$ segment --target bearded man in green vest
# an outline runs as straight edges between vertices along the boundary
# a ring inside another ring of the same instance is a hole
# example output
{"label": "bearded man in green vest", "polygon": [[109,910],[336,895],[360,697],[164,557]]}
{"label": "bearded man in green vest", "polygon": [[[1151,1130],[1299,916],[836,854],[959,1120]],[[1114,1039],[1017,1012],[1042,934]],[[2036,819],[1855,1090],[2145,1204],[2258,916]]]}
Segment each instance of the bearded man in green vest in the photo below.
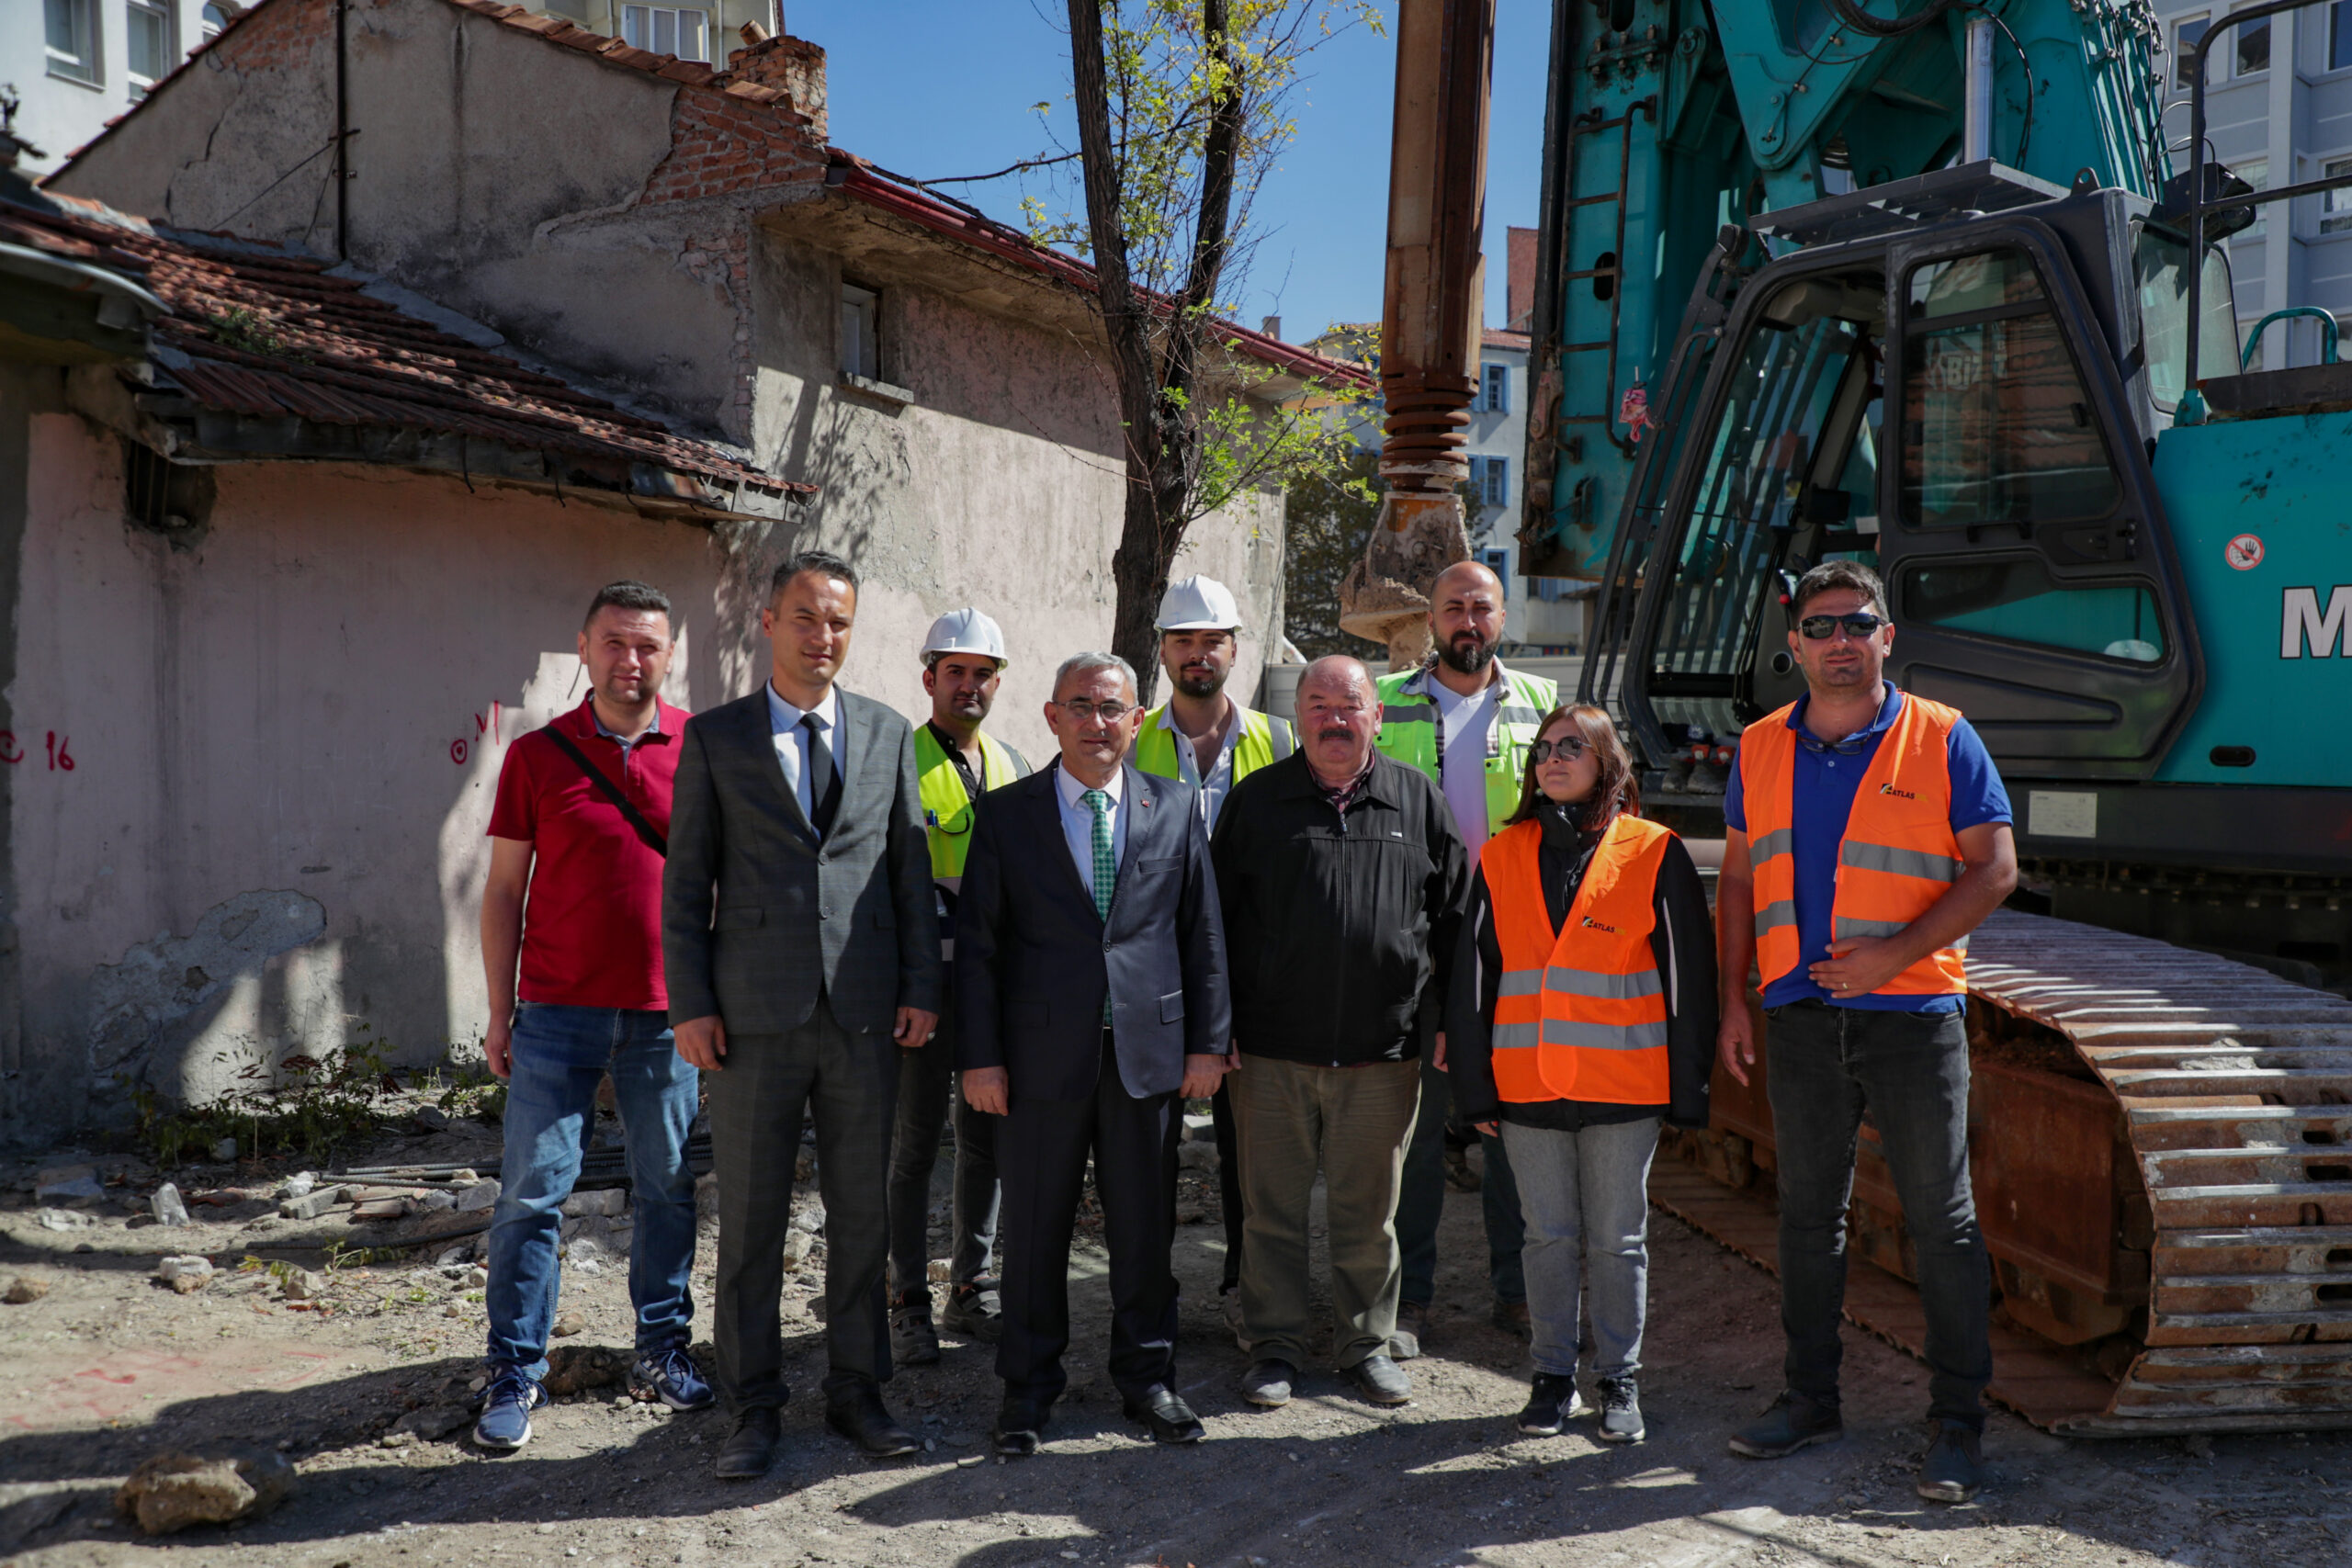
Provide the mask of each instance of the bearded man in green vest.
{"label": "bearded man in green vest", "polygon": [[[1429,614],[1435,657],[1419,670],[1384,676],[1377,681],[1382,705],[1378,749],[1391,760],[1415,768],[1441,785],[1474,865],[1487,840],[1517,808],[1528,748],[1559,699],[1555,681],[1510,671],[1496,656],[1506,621],[1504,590],[1500,579],[1483,563],[1463,560],[1442,570],[1430,587]],[[1423,1024],[1423,1111],[1408,1148],[1396,1222],[1403,1274],[1393,1352],[1400,1359],[1419,1354],[1434,1301],[1437,1230],[1444,1196],[1446,1121],[1437,1109],[1450,1104],[1442,1040],[1426,1008]],[[1482,1193],[1495,1325],[1525,1338],[1530,1332],[1521,1256],[1524,1234],[1516,1187],[1500,1139],[1485,1135]]]}
{"label": "bearded man in green vest", "polygon": [[[993,1143],[995,1119],[970,1111],[957,1088],[952,1032],[944,1026],[923,1048],[900,1052],[900,1075],[888,1195],[891,1252],[888,1281],[893,1359],[900,1365],[935,1364],[941,1357],[928,1278],[930,1188],[942,1133],[952,1111],[956,1150],[951,1215],[950,1272],[944,1322],[951,1331],[979,1342],[997,1339],[999,1309],[991,1268],[999,1190]],[[914,732],[914,750],[938,909],[943,959],[952,975],[954,913],[978,795],[1031,773],[1022,754],[982,732],[1007,662],[1001,629],[976,607],[953,610],[934,622],[922,645],[923,683],[933,705],[930,721]]]}
{"label": "bearded man in green vest", "polygon": [[[1194,785],[1207,828],[1213,831],[1224,800],[1240,779],[1296,750],[1295,733],[1287,719],[1249,709],[1225,694],[1238,653],[1242,620],[1235,595],[1219,581],[1197,574],[1170,583],[1157,615],[1161,665],[1170,683],[1170,700],[1143,716],[1131,760],[1139,771]],[[1220,1297],[1239,1339],[1238,1303],[1243,1215],[1236,1127],[1228,1093],[1221,1085],[1211,1101],[1227,1243]]]}

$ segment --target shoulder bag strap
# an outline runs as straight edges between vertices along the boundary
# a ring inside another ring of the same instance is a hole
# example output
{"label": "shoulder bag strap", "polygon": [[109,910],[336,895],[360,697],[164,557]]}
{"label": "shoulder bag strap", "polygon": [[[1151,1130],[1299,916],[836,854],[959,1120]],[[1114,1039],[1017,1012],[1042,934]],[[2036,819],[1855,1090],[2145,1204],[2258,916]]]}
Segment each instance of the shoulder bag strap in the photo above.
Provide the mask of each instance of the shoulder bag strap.
{"label": "shoulder bag strap", "polygon": [[653,851],[666,859],[667,840],[628,799],[623,791],[605,775],[572,740],[551,724],[542,729],[577,766],[592,786],[618,809],[640,839]]}

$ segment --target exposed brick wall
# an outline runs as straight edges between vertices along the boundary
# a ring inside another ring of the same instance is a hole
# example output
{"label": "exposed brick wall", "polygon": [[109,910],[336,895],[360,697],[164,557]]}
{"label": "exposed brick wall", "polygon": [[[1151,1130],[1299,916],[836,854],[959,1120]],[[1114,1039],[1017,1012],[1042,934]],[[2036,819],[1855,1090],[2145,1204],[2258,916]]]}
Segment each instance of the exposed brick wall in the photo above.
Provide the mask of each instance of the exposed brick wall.
{"label": "exposed brick wall", "polygon": [[243,73],[286,70],[306,64],[312,51],[331,44],[334,33],[332,6],[307,0],[267,0],[251,7],[219,37],[202,47],[216,64],[224,61]]}
{"label": "exposed brick wall", "polygon": [[825,165],[823,142],[806,118],[782,101],[763,102],[750,95],[765,93],[754,85],[740,84],[722,91],[681,87],[672,109],[672,151],[649,181],[639,205],[740,194],[762,187],[821,179]]}
{"label": "exposed brick wall", "polygon": [[728,57],[728,75],[734,80],[755,83],[788,93],[794,108],[810,118],[814,134],[820,141],[828,138],[826,56],[823,48],[803,39],[779,36],[734,52]]}

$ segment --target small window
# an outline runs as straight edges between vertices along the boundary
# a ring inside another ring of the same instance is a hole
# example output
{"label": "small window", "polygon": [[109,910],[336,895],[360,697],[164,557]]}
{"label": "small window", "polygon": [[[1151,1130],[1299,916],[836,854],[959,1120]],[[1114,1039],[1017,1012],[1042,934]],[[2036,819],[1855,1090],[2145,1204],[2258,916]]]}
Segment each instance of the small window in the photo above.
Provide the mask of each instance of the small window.
{"label": "small window", "polygon": [[1510,597],[1510,550],[1502,547],[1481,548],[1477,553],[1480,561],[1494,572],[1503,586],[1504,598]]}
{"label": "small window", "polygon": [[878,294],[874,290],[844,283],[842,293],[841,323],[841,369],[843,374],[881,380],[878,349]]}
{"label": "small window", "polygon": [[[2194,77],[2194,54],[2208,30],[2209,21],[2205,16],[2179,20],[2175,26],[2173,38],[2174,60],[2174,85],[2184,92],[2191,87]],[[2218,74],[2209,67],[2206,77],[2210,81],[2216,79]]]}
{"label": "small window", "polygon": [[232,19],[232,13],[222,5],[216,2],[204,5],[200,13],[200,30],[202,39],[208,41],[219,36]]}
{"label": "small window", "polygon": [[1509,504],[1509,459],[1501,457],[1473,457],[1469,459],[1470,470],[1468,491],[1472,509],[1505,507]]}
{"label": "small window", "polygon": [[1508,366],[1500,364],[1487,363],[1482,367],[1481,411],[1492,412],[1508,412]]}
{"label": "small window", "polygon": [[2352,67],[2352,0],[2334,0],[2330,5],[2327,68],[2333,70]]}
{"label": "small window", "polygon": [[174,27],[167,0],[126,0],[127,74],[136,96],[169,73],[175,63],[172,43]]}
{"label": "small window", "polygon": [[2144,664],[2159,663],[2165,655],[2165,637],[2154,594],[2145,587],[2132,584],[2066,585],[2053,581],[2039,557],[1920,565],[1903,577],[1899,621],[1928,624],[1951,630]]}
{"label": "small window", "polygon": [[[2149,391],[2153,402],[2168,413],[2174,409],[2183,390],[2186,372],[2188,286],[2186,244],[2156,229],[2141,226],[2135,239],[2135,268],[2145,344]],[[2209,245],[2200,288],[2201,328],[2199,347],[2200,375],[2222,376],[2235,373],[2240,335],[2235,323],[2233,283],[2228,261],[2220,245]]]}
{"label": "small window", "polygon": [[623,6],[623,40],[634,47],[690,61],[707,62],[707,17],[702,10],[633,5]]}
{"label": "small window", "polygon": [[96,0],[44,0],[47,71],[51,75],[95,85],[100,84]]}
{"label": "small window", "polygon": [[2267,71],[2270,63],[2270,20],[2266,18],[2235,28],[2233,50],[2233,75],[2240,77]]}
{"label": "small window", "polygon": [[2088,397],[2030,261],[2020,250],[1995,250],[1918,266],[1910,274],[1905,352],[1904,516],[1914,525],[1939,527],[2102,517],[2120,501],[2120,491]]}
{"label": "small window", "polygon": [[[2319,231],[2322,234],[2352,231],[2352,187],[2338,187],[2322,193]],[[2323,165],[2323,178],[2337,178],[2352,175],[2352,157],[2327,159]]]}

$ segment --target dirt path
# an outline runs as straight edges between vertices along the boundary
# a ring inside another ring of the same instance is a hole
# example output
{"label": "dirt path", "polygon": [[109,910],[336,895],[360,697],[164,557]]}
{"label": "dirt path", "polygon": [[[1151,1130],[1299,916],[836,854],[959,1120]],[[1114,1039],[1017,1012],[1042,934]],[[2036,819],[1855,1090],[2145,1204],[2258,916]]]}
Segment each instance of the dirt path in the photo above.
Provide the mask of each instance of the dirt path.
{"label": "dirt path", "polygon": [[[1210,1440],[1192,1450],[1158,1450],[1125,1427],[1102,1369],[1105,1320],[1099,1250],[1080,1258],[1072,1386],[1038,1459],[1001,1464],[984,1448],[998,1390],[987,1349],[952,1341],[942,1367],[904,1371],[888,1391],[895,1411],[933,1440],[914,1461],[875,1467],[823,1430],[814,1392],[822,1359],[806,1276],[786,1298],[793,1387],[783,1460],[764,1482],[724,1485],[708,1475],[722,1416],[672,1416],[596,1388],[540,1413],[533,1443],[510,1458],[477,1455],[460,1429],[438,1438],[384,1435],[402,1416],[430,1430],[477,1375],[482,1310],[469,1265],[418,1259],[337,1271],[322,1311],[294,1311],[266,1269],[228,1270],[194,1295],[175,1295],[150,1278],[159,1244],[233,1261],[270,1235],[242,1231],[234,1205],[195,1231],[127,1229],[119,1215],[67,1232],[43,1228],[27,1200],[0,1204],[0,1288],[21,1273],[51,1284],[40,1300],[0,1307],[0,1552],[23,1564],[198,1563],[299,1565],[774,1562],[1017,1568],[1021,1564],[1800,1564],[2054,1565],[2352,1562],[2352,1445],[2335,1436],[2221,1438],[2211,1444],[2064,1442],[1996,1415],[1985,1444],[1997,1483],[1973,1506],[1932,1509],[1910,1493],[1924,1371],[1899,1352],[1849,1332],[1848,1438],[1773,1465],[1730,1458],[1723,1439],[1775,1391],[1778,1340],[1771,1280],[1672,1220],[1657,1216],[1644,1403],[1653,1437],[1632,1450],[1605,1450],[1584,1434],[1522,1439],[1509,1422],[1524,1395],[1524,1347],[1487,1326],[1476,1198],[1449,1199],[1437,1329],[1410,1407],[1381,1413],[1317,1371],[1288,1410],[1256,1413],[1233,1393],[1244,1363],[1214,1308],[1219,1233],[1206,1183],[1191,1177],[1186,1206],[1207,1215],[1180,1231],[1185,1393],[1207,1420]],[[112,1491],[144,1456],[174,1449],[219,1453],[239,1443],[280,1450],[299,1466],[295,1495],[266,1519],[150,1541],[113,1515]],[[584,1319],[573,1345],[628,1345],[625,1265],[609,1261],[594,1276],[568,1269],[562,1307]],[[446,1143],[405,1157],[449,1158]]]}

